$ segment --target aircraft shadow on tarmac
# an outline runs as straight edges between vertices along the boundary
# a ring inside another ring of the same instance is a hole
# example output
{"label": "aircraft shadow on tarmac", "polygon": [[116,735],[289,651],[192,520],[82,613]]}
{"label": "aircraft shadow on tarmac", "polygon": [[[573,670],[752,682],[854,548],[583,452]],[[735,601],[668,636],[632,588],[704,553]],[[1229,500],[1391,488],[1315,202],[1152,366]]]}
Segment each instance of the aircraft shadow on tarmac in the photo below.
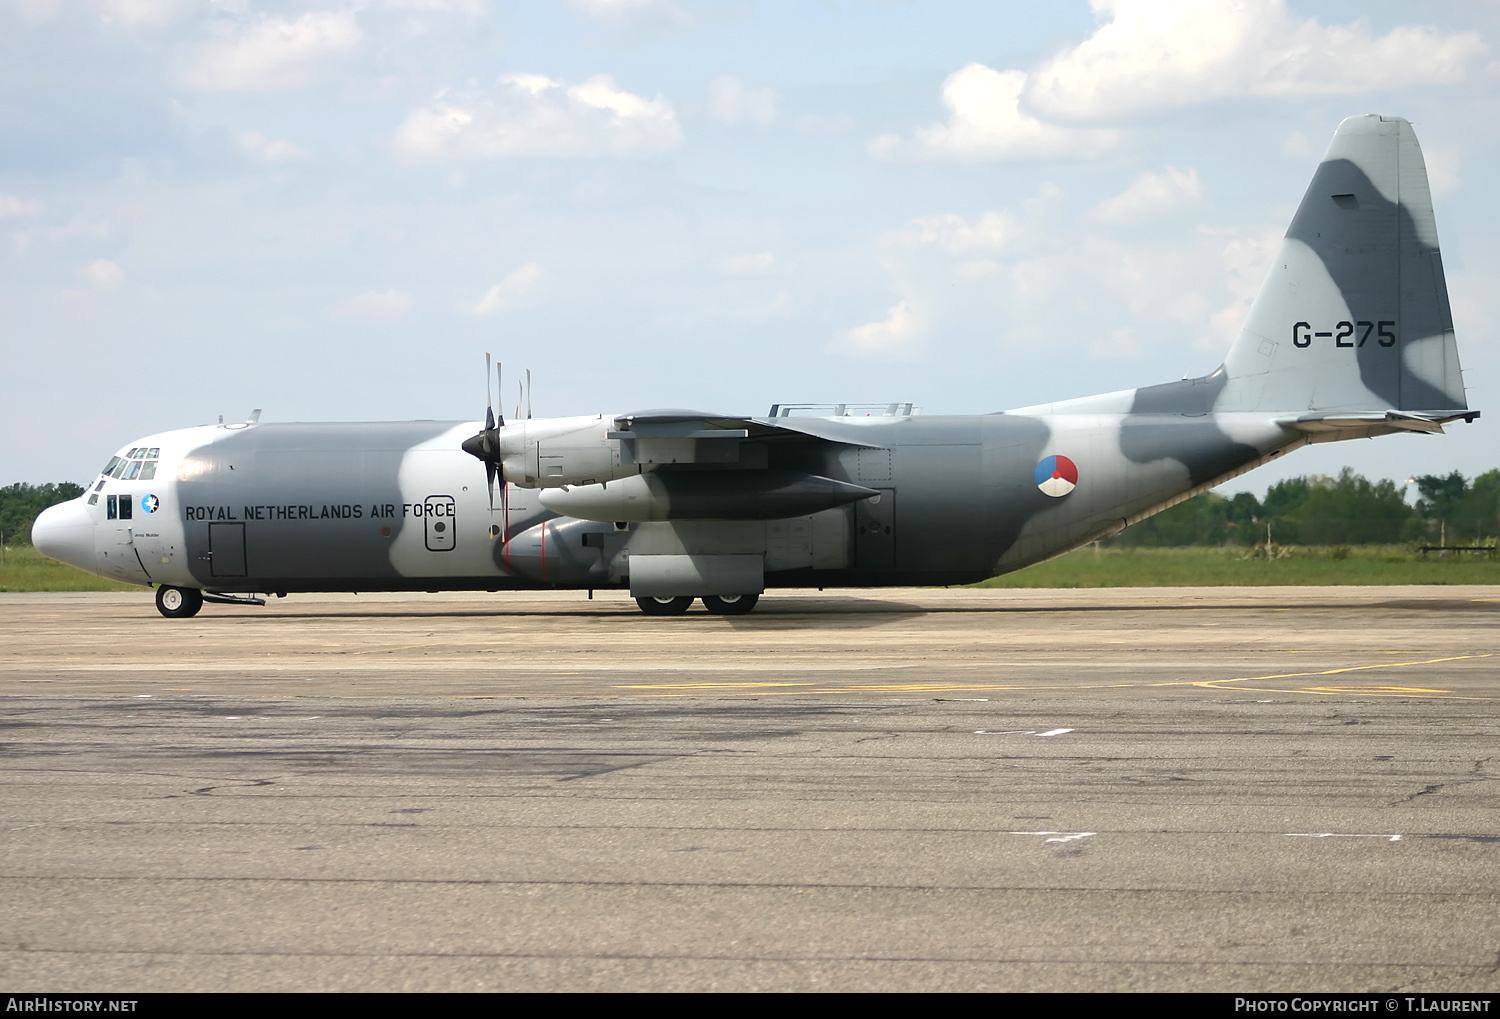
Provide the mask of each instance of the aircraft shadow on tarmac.
{"label": "aircraft shadow on tarmac", "polygon": [[[947,605],[927,606],[881,598],[831,595],[814,599],[800,598],[779,604],[772,598],[762,603],[754,616],[725,616],[696,611],[664,620],[667,626],[714,620],[738,629],[756,630],[779,629],[792,620],[807,622],[838,617],[840,626],[874,626],[924,615],[955,614],[1075,614],[1203,611],[1274,610],[1282,607],[1262,601],[1216,601],[1211,605],[1194,600],[1175,604],[1145,603],[1074,605],[1040,604]],[[360,610],[279,612],[263,619],[454,618],[486,618],[500,616],[523,618],[626,618],[648,626],[658,619],[634,615],[625,604],[574,608],[512,608],[499,604],[493,609],[449,609],[431,610],[377,606]],[[1333,599],[1299,606],[1304,610],[1384,609],[1428,613],[1500,614],[1500,602],[1455,599],[1438,601],[1397,599],[1372,603],[1353,599]]]}

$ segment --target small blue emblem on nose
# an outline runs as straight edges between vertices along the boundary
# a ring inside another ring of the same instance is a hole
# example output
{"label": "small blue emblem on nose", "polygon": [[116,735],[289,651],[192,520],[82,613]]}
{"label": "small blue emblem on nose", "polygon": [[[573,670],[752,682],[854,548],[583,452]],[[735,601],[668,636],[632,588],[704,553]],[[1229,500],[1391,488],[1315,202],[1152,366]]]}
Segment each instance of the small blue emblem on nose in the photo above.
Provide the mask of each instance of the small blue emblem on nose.
{"label": "small blue emblem on nose", "polygon": [[157,511],[160,505],[158,497],[153,494],[149,494],[141,497],[141,507],[143,511],[149,514]]}

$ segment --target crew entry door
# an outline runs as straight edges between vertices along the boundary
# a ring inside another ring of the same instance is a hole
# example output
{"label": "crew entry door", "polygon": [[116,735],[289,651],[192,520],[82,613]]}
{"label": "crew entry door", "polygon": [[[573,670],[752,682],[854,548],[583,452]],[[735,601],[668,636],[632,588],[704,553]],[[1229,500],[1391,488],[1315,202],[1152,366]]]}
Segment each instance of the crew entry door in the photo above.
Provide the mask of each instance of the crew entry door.
{"label": "crew entry door", "polygon": [[247,575],[245,523],[209,523],[209,555],[211,576],[217,578],[228,578],[243,577]]}

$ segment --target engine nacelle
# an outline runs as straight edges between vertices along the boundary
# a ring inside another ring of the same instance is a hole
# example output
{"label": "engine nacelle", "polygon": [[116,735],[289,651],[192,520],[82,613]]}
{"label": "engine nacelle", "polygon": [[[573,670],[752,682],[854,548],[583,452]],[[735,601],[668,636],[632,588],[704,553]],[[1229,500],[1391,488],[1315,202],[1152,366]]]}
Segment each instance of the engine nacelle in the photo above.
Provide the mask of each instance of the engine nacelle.
{"label": "engine nacelle", "polygon": [[541,503],[549,510],[567,516],[598,521],[641,522],[680,520],[768,520],[805,516],[877,495],[874,489],[797,471],[771,470],[688,471],[661,470],[608,483],[555,489],[541,493]]}
{"label": "engine nacelle", "polygon": [[500,459],[504,478],[511,483],[527,488],[553,488],[565,485],[587,485],[639,474],[643,468],[633,463],[622,464],[620,442],[609,437],[614,420],[601,416],[514,421],[498,429]]}

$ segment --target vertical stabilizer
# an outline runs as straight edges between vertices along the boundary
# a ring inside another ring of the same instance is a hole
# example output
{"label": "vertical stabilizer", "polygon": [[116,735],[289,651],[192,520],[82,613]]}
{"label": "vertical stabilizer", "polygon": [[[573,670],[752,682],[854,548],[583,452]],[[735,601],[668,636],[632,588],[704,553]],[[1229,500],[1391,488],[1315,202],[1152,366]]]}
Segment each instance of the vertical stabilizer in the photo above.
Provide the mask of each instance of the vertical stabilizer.
{"label": "vertical stabilizer", "polygon": [[1447,416],[1467,409],[1424,160],[1411,125],[1402,118],[1367,115],[1348,118],[1340,124],[1286,235],[1270,271],[1224,364],[1229,383],[1218,409],[1274,411],[1324,415],[1391,410]]}

